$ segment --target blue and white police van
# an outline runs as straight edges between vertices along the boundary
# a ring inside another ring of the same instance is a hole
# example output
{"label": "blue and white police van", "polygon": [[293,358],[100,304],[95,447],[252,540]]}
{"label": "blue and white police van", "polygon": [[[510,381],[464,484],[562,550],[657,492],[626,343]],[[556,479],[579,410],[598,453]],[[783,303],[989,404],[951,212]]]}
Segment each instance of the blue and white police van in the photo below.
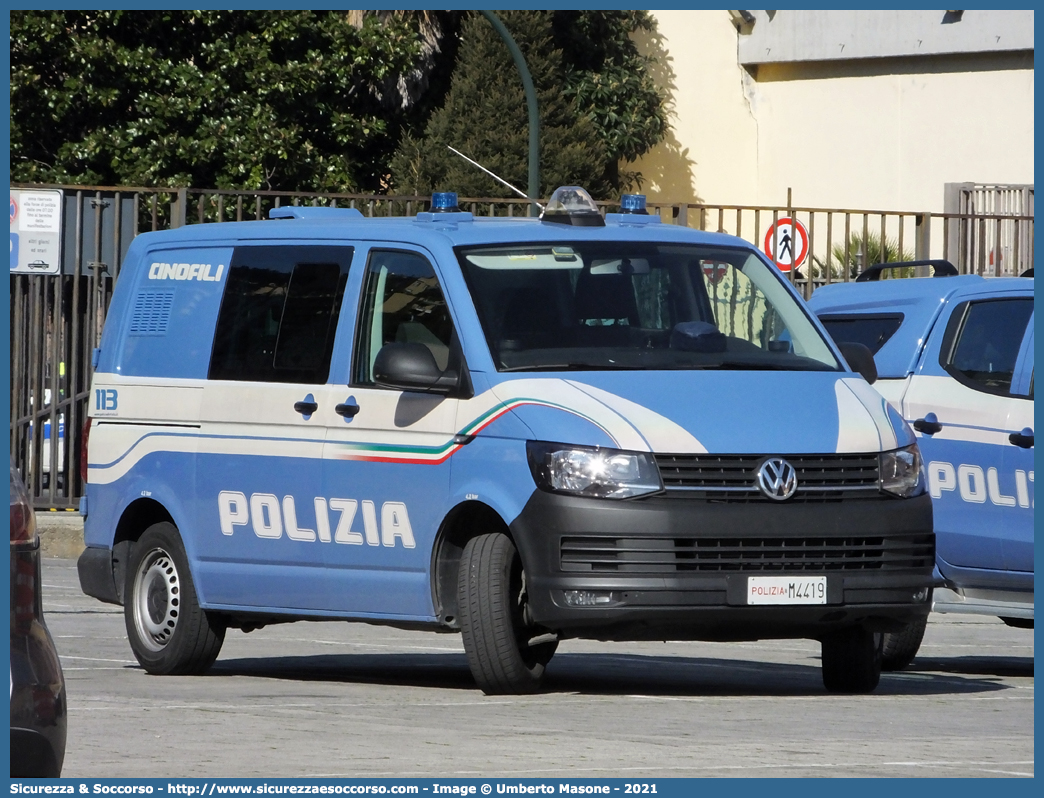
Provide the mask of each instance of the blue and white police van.
{"label": "blue and white police van", "polygon": [[201,225],[138,236],[132,244],[114,292],[92,382],[81,584],[86,594],[124,606],[130,646],[147,672],[202,673],[215,660],[227,631],[300,619],[339,619],[461,634],[475,682],[488,694],[535,691],[561,639],[722,641],[804,637],[822,641],[824,685],[831,691],[870,692],[879,682],[882,633],[916,622],[929,612],[935,553],[931,502],[915,436],[900,416],[847,361],[778,270],[742,239],[658,223],[638,194],[623,198],[624,213],[602,215],[582,188],[558,189],[540,218],[478,218],[456,209],[455,194],[435,195],[432,212],[374,220],[350,209],[282,208],[265,221]]}
{"label": "blue and white police van", "polygon": [[[929,492],[933,500],[938,569],[944,581],[934,592],[934,611],[994,615],[1011,625],[1032,628],[1034,615],[1034,500],[1033,426],[1034,330],[1033,280],[1029,278],[986,278],[976,275],[961,275],[945,260],[875,265],[855,282],[821,287],[813,294],[810,305],[836,341],[861,342],[873,351],[878,378],[874,386],[915,430],[926,467]],[[925,628],[923,619],[900,634],[885,639],[885,666],[905,667],[915,655]],[[884,271],[930,264],[936,275],[930,278],[879,280]]]}

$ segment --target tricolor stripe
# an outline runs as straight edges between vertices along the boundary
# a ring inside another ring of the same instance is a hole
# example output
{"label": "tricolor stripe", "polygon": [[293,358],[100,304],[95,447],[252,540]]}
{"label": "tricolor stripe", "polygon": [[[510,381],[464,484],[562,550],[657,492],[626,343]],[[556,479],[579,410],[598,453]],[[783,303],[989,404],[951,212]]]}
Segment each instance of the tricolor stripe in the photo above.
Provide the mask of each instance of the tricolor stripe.
{"label": "tricolor stripe", "polygon": [[349,460],[375,462],[424,464],[442,464],[465,444],[456,442],[457,436],[474,436],[508,412],[518,407],[527,405],[542,406],[560,410],[584,419],[600,429],[619,447],[617,440],[605,427],[589,416],[560,404],[532,398],[519,398],[495,406],[464,427],[448,442],[440,446],[428,447],[388,444],[358,443],[342,443],[334,444],[338,451],[332,458]]}

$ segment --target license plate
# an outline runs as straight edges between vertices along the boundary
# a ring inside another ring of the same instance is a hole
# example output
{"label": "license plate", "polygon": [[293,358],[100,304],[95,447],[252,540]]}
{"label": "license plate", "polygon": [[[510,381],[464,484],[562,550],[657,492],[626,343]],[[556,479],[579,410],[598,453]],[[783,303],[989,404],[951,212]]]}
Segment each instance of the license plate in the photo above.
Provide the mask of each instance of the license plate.
{"label": "license plate", "polygon": [[778,605],[827,604],[827,576],[791,577],[753,577],[748,577],[747,596],[747,605]]}

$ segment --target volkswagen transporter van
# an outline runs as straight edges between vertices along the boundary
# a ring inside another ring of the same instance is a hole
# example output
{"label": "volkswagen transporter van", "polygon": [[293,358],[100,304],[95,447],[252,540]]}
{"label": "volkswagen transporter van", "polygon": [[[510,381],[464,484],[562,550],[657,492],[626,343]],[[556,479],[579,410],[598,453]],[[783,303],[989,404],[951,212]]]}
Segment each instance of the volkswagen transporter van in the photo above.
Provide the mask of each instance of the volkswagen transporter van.
{"label": "volkswagen transporter van", "polygon": [[137,236],[118,279],[97,357],[91,400],[81,584],[87,594],[124,606],[131,648],[149,673],[199,673],[215,661],[227,630],[301,619],[339,619],[460,633],[476,683],[489,694],[533,691],[562,639],[724,641],[808,637],[822,642],[823,684],[831,691],[866,692],[878,685],[881,636],[929,613],[935,552],[931,505],[915,437],[905,422],[846,360],[777,269],[744,240],[660,223],[637,194],[624,198],[628,213],[602,215],[581,188],[558,190],[540,219],[478,218],[456,209],[455,194],[435,195],[432,212],[376,220],[349,209],[283,208],[268,221],[197,225]]}

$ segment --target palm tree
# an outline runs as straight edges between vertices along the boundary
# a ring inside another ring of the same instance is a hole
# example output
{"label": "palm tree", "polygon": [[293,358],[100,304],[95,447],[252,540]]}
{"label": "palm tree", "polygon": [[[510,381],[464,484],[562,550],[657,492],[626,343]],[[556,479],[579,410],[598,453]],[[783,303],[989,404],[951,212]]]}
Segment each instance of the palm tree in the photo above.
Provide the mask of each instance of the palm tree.
{"label": "palm tree", "polygon": [[406,74],[390,76],[377,90],[382,102],[392,108],[404,110],[411,108],[428,88],[434,71],[447,43],[447,36],[452,37],[461,16],[460,12],[445,12],[390,10],[352,10],[345,12],[348,22],[357,29],[362,29],[367,18],[376,18],[381,25],[392,19],[414,21],[421,40],[422,53],[413,70]]}
{"label": "palm tree", "polygon": [[[842,278],[846,260],[846,250],[850,278],[854,278],[866,268],[879,263],[905,261],[913,260],[914,256],[906,251],[900,251],[897,239],[885,238],[882,247],[882,237],[878,234],[868,233],[865,244],[861,235],[856,234],[849,237],[847,249],[843,243],[835,244],[832,249],[832,257],[829,265],[832,280]],[[913,268],[894,271],[890,275],[906,277],[913,275]]]}

